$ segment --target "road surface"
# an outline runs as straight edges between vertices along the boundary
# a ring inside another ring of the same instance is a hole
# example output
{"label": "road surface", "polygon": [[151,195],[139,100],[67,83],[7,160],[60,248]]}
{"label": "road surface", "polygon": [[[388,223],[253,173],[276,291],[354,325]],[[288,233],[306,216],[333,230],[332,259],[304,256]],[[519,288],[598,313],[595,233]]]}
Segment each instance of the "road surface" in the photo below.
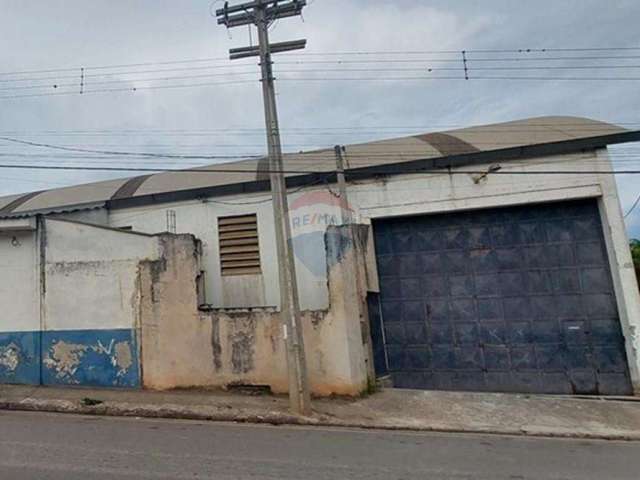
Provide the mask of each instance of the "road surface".
{"label": "road surface", "polygon": [[240,425],[186,421],[135,419],[11,412],[0,412],[0,479],[40,480],[167,479],[335,479],[400,480],[436,479],[539,480],[638,479],[640,470],[640,443],[527,438],[471,435],[427,434],[380,431]]}

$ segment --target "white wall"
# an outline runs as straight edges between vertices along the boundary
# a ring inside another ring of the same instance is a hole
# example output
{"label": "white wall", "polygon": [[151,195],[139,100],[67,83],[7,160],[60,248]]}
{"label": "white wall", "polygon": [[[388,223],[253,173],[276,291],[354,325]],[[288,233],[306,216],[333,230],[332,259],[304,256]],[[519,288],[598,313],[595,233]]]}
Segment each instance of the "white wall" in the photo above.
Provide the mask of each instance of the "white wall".
{"label": "white wall", "polygon": [[136,284],[138,276],[138,263],[144,259],[154,260],[159,256],[157,238],[58,220],[46,220],[47,249],[46,254],[46,301],[43,322],[43,330],[86,330],[129,329],[136,328],[138,288]]}
{"label": "white wall", "polygon": [[[201,240],[203,251],[202,264],[204,269],[208,303],[216,307],[234,308],[253,307],[278,307],[280,302],[278,286],[278,268],[276,255],[274,222],[269,195],[262,193],[249,198],[239,196],[225,197],[224,201],[192,201],[111,211],[110,216],[110,225],[115,227],[132,226],[134,230],[150,233],[167,231],[166,216],[167,210],[174,210],[176,214],[176,225],[177,233],[191,233]],[[220,270],[218,235],[218,217],[251,214],[257,214],[262,275],[235,277],[221,277]],[[312,272],[301,259],[297,259],[296,263],[299,285],[303,286],[300,293],[302,310],[321,310],[329,308],[326,270]],[[317,258],[324,265],[324,243],[320,251],[314,250],[312,254],[321,255]],[[304,194],[291,195],[290,202]],[[266,201],[259,203],[254,203],[262,199]]]}
{"label": "white wall", "polygon": [[[638,282],[629,246],[629,240],[626,230],[616,184],[614,176],[603,173],[601,179],[603,186],[603,194],[599,201],[599,207],[602,218],[605,239],[616,297],[617,306],[624,336],[632,384],[636,395],[640,395],[640,293],[638,289]],[[600,151],[599,156],[603,162],[609,162],[608,156],[605,151]]]}
{"label": "white wall", "polygon": [[[167,231],[166,210],[176,210],[177,233],[191,233],[202,240],[207,296],[207,302],[216,307],[234,308],[239,307],[279,306],[278,271],[275,255],[275,233],[269,193],[265,192],[252,195],[237,195],[200,201],[191,201],[110,211],[110,224],[117,227],[131,226],[136,230],[151,233]],[[602,179],[597,175],[491,175],[474,183],[478,176],[473,173],[451,175],[444,172],[439,174],[401,175],[378,181],[368,181],[349,186],[349,202],[354,211],[354,221],[366,222],[375,218],[471,209],[578,198],[599,197],[602,193]],[[321,310],[329,308],[329,297],[325,267],[325,246],[321,237],[326,227],[327,216],[340,221],[339,208],[335,202],[335,189],[321,186],[290,194],[293,237],[299,239],[295,249],[301,308],[305,310]],[[257,213],[262,266],[262,276],[256,277],[222,278],[220,274],[217,231],[217,217]],[[526,161],[502,163],[501,172],[529,172],[553,169],[580,170],[593,165],[596,153],[588,153],[539,158]],[[486,171],[489,165],[456,169],[467,172]]]}
{"label": "white wall", "polygon": [[597,174],[563,175],[534,173],[548,171],[581,171],[594,168],[595,153],[536,158],[526,161],[497,163],[501,168],[499,172],[480,179],[478,173],[486,172],[490,165],[458,168],[455,172],[469,172],[451,175],[447,173],[423,175],[408,175],[398,176],[389,181],[370,182],[352,187],[350,191],[351,202],[357,204],[362,218],[376,218],[486,208],[535,202],[546,202],[599,196],[602,192],[601,179]]}
{"label": "white wall", "polygon": [[0,232],[0,270],[2,274],[0,278],[0,303],[2,310],[0,317],[0,332],[31,332],[40,330],[40,316],[38,254],[36,235],[34,231],[16,231],[14,232]]}

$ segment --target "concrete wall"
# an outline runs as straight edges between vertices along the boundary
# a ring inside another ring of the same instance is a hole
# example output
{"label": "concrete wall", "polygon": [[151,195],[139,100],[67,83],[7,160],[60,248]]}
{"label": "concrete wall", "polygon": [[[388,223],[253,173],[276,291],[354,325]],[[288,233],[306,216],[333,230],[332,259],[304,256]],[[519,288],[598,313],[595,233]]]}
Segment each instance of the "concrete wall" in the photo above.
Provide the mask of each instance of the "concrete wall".
{"label": "concrete wall", "polygon": [[141,260],[159,258],[158,240],[154,237],[97,227],[92,225],[49,219],[44,222],[45,249],[43,275],[42,343],[43,357],[42,382],[46,384],[73,384],[135,387],[140,385],[138,354],[138,310],[139,298],[138,271]]}
{"label": "concrete wall", "polygon": [[140,304],[140,317],[143,375],[143,383],[145,387],[157,389],[206,385],[213,361],[210,325],[199,316],[196,286],[196,279],[200,266],[195,240],[190,236],[171,237],[163,238],[162,246],[163,254],[161,262],[147,262],[142,265],[140,276],[140,288],[143,293]]}
{"label": "concrete wall", "polygon": [[[635,269],[629,246],[629,241],[619,200],[615,180],[612,175],[604,173],[599,176],[603,187],[603,194],[599,199],[599,208],[603,223],[606,244],[616,297],[617,306],[623,332],[632,385],[636,395],[640,395],[640,293]],[[604,165],[609,164],[606,152],[600,151],[599,157]]]}
{"label": "concrete wall", "polygon": [[[254,197],[231,197],[222,203],[213,200],[193,201],[112,211],[110,215],[110,225],[116,227],[132,226],[135,230],[150,233],[166,231],[166,212],[173,209],[176,213],[177,233],[191,233],[201,240],[203,249],[202,266],[205,272],[206,302],[216,308],[244,308],[267,307],[279,308],[280,296],[278,288],[278,267],[276,255],[274,222],[269,195],[258,194]],[[339,209],[335,197],[326,190],[312,189],[308,192],[299,192],[290,196],[293,236],[298,282],[302,288],[300,292],[301,309],[313,311],[327,309],[329,305],[324,237],[327,225],[340,223]],[[218,218],[245,214],[257,214],[262,271],[261,275],[246,275],[238,277],[222,277],[220,269],[218,235]]]}
{"label": "concrete wall", "polygon": [[[166,389],[180,387],[224,387],[235,384],[268,385],[275,392],[287,392],[286,352],[280,315],[275,308],[199,310],[196,278],[201,270],[200,246],[192,235],[146,235],[58,219],[43,219],[37,232],[21,232],[0,245],[0,257],[20,274],[18,286],[5,276],[0,300],[9,305],[12,297],[21,299],[14,310],[15,327],[0,336],[4,342],[0,363],[6,365],[1,382],[55,385],[77,385]],[[357,395],[368,388],[370,363],[365,304],[366,278],[364,254],[369,236],[367,227],[330,227],[322,239],[325,283],[328,294],[327,309],[303,312],[303,324],[312,391],[318,395]]]}
{"label": "concrete wall", "polygon": [[[152,269],[143,274],[143,285],[151,285],[156,300],[145,298],[142,319],[142,355],[145,387],[160,389],[201,386],[224,387],[237,384],[268,385],[275,393],[287,392],[286,352],[280,315],[274,308],[222,309],[200,312],[195,307],[194,285],[175,288],[176,277],[193,277],[200,267],[185,245],[166,257],[170,259],[154,281]],[[330,306],[326,310],[302,312],[302,321],[311,387],[315,395],[357,395],[367,388],[370,361],[368,339],[362,330],[366,325],[365,291],[362,287],[365,277],[362,257],[368,231],[357,230],[352,236],[348,227],[331,228],[327,236],[327,257],[331,260],[325,264],[330,295]],[[185,313],[191,304],[192,311]]]}
{"label": "concrete wall", "polygon": [[[58,219],[41,219],[36,231],[13,231],[2,233],[6,222],[0,222],[0,262],[5,267],[0,282],[0,300],[8,313],[0,326],[0,383],[17,383],[55,385],[81,385],[123,387],[137,387],[141,385],[141,365],[139,360],[142,302],[152,294],[153,282],[142,289],[142,274],[163,268],[167,256],[174,252],[168,247],[181,237],[167,236],[159,237],[115,230],[110,228]],[[195,295],[195,276],[184,279]],[[189,236],[191,254],[195,255],[194,239]]]}

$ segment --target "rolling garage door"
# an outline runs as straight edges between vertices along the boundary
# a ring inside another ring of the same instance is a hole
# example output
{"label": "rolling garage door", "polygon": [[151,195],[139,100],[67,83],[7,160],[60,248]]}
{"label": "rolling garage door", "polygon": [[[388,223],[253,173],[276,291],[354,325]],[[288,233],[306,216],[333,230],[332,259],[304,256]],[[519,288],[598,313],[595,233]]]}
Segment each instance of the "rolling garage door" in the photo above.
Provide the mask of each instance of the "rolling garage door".
{"label": "rolling garage door", "polygon": [[594,200],[382,220],[374,223],[380,283],[380,304],[373,334],[374,346],[384,353],[385,364],[377,370],[389,371],[396,387],[404,388],[545,393],[630,394],[632,390],[597,205]]}

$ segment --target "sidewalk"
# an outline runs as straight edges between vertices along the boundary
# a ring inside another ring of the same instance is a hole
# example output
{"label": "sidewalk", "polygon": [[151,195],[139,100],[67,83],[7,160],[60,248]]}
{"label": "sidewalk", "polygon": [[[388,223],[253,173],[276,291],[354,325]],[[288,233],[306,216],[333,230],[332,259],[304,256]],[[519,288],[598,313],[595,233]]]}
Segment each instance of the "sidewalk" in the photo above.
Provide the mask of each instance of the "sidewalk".
{"label": "sidewalk", "polygon": [[168,392],[12,386],[2,385],[0,389],[0,409],[122,416],[301,425],[425,431],[480,433],[621,440],[640,440],[640,399],[628,398],[585,398],[569,397],[398,390],[388,389],[362,399],[316,399],[313,403],[314,413],[313,417],[298,417],[288,413],[286,397],[263,395],[256,396],[218,391],[189,390]]}

